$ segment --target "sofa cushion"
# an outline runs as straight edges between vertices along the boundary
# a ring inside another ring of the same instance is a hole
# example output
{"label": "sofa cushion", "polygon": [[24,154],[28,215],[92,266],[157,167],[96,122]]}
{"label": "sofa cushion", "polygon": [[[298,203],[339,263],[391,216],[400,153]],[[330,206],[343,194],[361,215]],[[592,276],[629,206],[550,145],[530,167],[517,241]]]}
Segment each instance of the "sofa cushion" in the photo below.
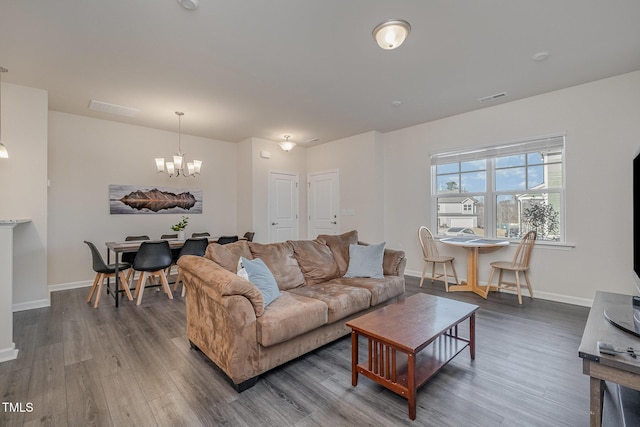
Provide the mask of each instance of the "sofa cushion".
{"label": "sofa cushion", "polygon": [[293,294],[289,291],[284,291],[279,298],[266,308],[263,315],[257,319],[257,339],[260,344],[265,347],[280,343],[315,329],[326,324],[328,309],[326,304],[320,300]]}
{"label": "sofa cushion", "polygon": [[289,241],[293,248],[295,257],[303,273],[306,285],[311,285],[335,278],[339,277],[339,272],[338,267],[329,248],[325,243],[317,241],[301,240],[296,241]]}
{"label": "sofa cushion", "polygon": [[358,234],[357,230],[353,230],[339,235],[326,235],[322,234],[317,236],[316,240],[325,243],[331,251],[338,266],[340,277],[344,276],[347,270],[349,262],[349,244],[358,244]]}
{"label": "sofa cushion", "polygon": [[246,271],[249,281],[257,287],[263,295],[264,301],[264,306],[266,307],[279,297],[281,294],[275,279],[273,275],[264,262],[258,258],[251,260],[241,257],[240,261],[243,268]]}
{"label": "sofa cushion", "polygon": [[299,286],[304,284],[304,277],[296,259],[293,255],[293,247],[287,242],[264,244],[253,242],[248,244],[254,258],[261,258],[273,274],[280,290],[285,290]]}
{"label": "sofa cushion", "polygon": [[402,294],[405,292],[404,277],[402,276],[385,276],[384,279],[362,278],[341,278],[332,280],[331,282],[350,287],[358,287],[366,289],[371,293],[371,306],[375,306]]}
{"label": "sofa cushion", "polygon": [[253,259],[253,257],[246,241],[242,240],[231,244],[221,245],[214,243],[208,245],[205,255],[205,257],[215,262],[228,271],[235,273],[237,272],[237,266],[240,256],[243,256],[248,259]]}
{"label": "sofa cushion", "polygon": [[370,307],[371,294],[368,289],[348,286],[340,283],[336,283],[329,281],[309,286],[305,286],[290,290],[290,293],[320,300],[326,304],[328,308],[328,322],[329,324]]}
{"label": "sofa cushion", "polygon": [[383,278],[383,259],[385,242],[374,245],[363,245],[351,244],[349,247],[349,266],[344,277],[358,277]]}

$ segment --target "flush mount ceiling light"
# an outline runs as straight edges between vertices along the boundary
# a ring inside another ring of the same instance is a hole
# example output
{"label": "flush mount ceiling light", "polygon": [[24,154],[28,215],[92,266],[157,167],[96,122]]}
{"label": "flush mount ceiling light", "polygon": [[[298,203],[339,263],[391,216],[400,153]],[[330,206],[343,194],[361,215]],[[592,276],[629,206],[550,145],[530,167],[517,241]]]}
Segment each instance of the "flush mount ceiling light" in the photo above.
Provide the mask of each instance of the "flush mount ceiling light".
{"label": "flush mount ceiling light", "polygon": [[372,34],[379,46],[383,49],[388,50],[397,48],[402,44],[410,32],[411,28],[410,24],[404,20],[388,20],[375,27]]}
{"label": "flush mount ceiling light", "polygon": [[0,158],[7,158],[9,157],[8,152],[5,145],[2,142],[1,120],[1,106],[2,102],[1,93],[1,87],[2,83],[1,82],[1,75],[9,70],[0,66]]}
{"label": "flush mount ceiling light", "polygon": [[[178,141],[179,145],[178,153],[173,156],[173,162],[165,162],[165,158],[155,158],[158,173],[167,173],[170,177],[177,176],[188,176],[195,177],[195,175],[200,174],[202,163],[200,160],[193,160],[193,162],[186,162],[184,155],[181,150],[181,119],[184,114],[183,112],[175,112],[179,120],[178,132],[179,130],[179,137]],[[183,168],[186,164],[186,170]],[[166,170],[164,169],[166,164]]]}
{"label": "flush mount ceiling light", "polygon": [[280,142],[279,144],[282,149],[286,152],[290,151],[290,150],[296,146],[296,143],[292,141],[289,141],[290,135],[284,135],[285,141]]}
{"label": "flush mount ceiling light", "polygon": [[188,10],[195,10],[199,5],[199,0],[177,0],[178,3],[184,8]]}

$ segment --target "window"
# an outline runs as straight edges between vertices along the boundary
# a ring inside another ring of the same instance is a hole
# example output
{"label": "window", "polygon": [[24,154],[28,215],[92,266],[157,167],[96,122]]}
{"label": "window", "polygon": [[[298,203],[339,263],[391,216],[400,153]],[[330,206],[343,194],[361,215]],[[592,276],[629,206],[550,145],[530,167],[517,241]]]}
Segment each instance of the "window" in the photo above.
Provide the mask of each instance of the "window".
{"label": "window", "polygon": [[470,229],[475,235],[491,238],[504,238],[519,239],[530,229],[538,232],[538,240],[564,242],[564,135],[533,139],[504,145],[464,151],[434,154],[431,158],[432,185],[431,196],[437,235],[455,235],[457,229]]}

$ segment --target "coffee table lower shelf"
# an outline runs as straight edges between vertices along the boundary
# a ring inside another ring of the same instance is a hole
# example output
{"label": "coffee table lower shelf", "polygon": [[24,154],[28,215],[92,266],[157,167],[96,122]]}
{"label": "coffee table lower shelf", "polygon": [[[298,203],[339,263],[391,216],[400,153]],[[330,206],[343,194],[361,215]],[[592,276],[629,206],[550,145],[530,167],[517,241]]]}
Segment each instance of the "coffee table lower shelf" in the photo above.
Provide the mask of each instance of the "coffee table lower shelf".
{"label": "coffee table lower shelf", "polygon": [[[361,374],[390,390],[408,398],[410,385],[409,380],[410,376],[409,371],[409,354],[368,337],[369,347],[378,346],[378,352],[367,352],[370,356],[368,361],[357,365],[357,373]],[[415,355],[415,378],[413,388],[418,389],[434,376],[437,372],[456,356],[469,346],[469,340],[449,335],[444,335],[439,337],[426,348]]]}

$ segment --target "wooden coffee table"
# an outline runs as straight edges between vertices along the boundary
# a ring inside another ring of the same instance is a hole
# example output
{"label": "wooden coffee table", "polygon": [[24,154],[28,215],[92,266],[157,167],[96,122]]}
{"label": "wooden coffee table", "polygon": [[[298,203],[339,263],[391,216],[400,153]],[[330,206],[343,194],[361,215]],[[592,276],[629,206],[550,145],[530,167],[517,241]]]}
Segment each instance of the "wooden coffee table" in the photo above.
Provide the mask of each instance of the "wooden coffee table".
{"label": "wooden coffee table", "polygon": [[[408,399],[409,419],[416,420],[416,390],[423,385],[460,352],[469,346],[471,359],[475,359],[475,316],[478,306],[426,294],[417,294],[403,300],[371,312],[346,323],[352,330],[352,385],[356,387],[359,373],[392,391]],[[358,336],[368,338],[368,356],[365,362],[358,364]],[[458,336],[458,325],[469,318],[469,339]]]}

